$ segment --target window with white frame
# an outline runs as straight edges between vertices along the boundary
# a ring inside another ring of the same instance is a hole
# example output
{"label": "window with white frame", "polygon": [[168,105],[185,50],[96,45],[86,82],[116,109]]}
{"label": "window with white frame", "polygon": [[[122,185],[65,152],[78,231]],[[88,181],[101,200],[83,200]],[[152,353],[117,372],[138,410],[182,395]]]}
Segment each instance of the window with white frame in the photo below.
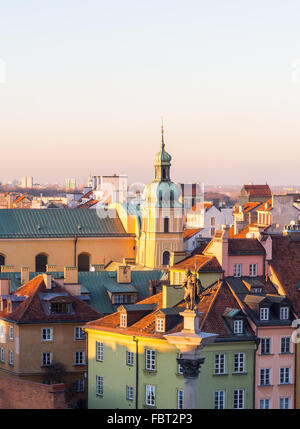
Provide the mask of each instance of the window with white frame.
{"label": "window with white frame", "polygon": [[83,351],[76,351],[75,353],[75,357],[74,361],[75,365],[84,365],[85,363],[85,352]]}
{"label": "window with white frame", "polygon": [[156,353],[154,350],[146,349],[145,354],[145,358],[146,370],[155,371],[156,369]]}
{"label": "window with white frame", "polygon": [[75,383],[75,391],[78,392],[84,392],[84,390],[85,384],[84,379],[77,379]]}
{"label": "window with white frame", "polygon": [[234,356],[234,372],[237,373],[244,373],[245,371],[245,353],[241,352],[243,353],[236,353]]}
{"label": "window with white frame", "polygon": [[13,365],[14,363],[14,355],[12,350],[9,350],[9,365]]}
{"label": "window with white frame", "polygon": [[83,327],[75,327],[75,340],[85,340],[86,336],[86,335],[85,331],[81,328]]}
{"label": "window with white frame", "polygon": [[53,333],[52,328],[42,328],[42,340],[43,342],[47,342],[52,341],[53,337]]}
{"label": "window with white frame", "polygon": [[289,318],[289,307],[281,307],[280,310],[280,320],[288,320]]}
{"label": "window with white frame", "polygon": [[3,347],[1,347],[0,352],[0,360],[3,364],[5,361],[5,351]]}
{"label": "window with white frame", "polygon": [[103,361],[103,342],[100,342],[96,341],[96,361],[101,362]]}
{"label": "window with white frame", "polygon": [[280,384],[290,384],[290,368],[288,367],[281,367],[280,370]]}
{"label": "window with white frame", "polygon": [[266,399],[261,399],[260,402],[260,409],[270,409],[270,399],[268,398],[264,398]]}
{"label": "window with white frame", "polygon": [[174,272],[174,285],[179,285],[179,272]]}
{"label": "window with white frame", "polygon": [[225,391],[223,390],[218,390],[214,392],[214,409],[225,409]]}
{"label": "window with white frame", "polygon": [[281,353],[290,353],[290,337],[282,337],[281,340]]}
{"label": "window with white frame", "polygon": [[271,339],[269,338],[261,338],[261,354],[270,354],[271,352]]}
{"label": "window with white frame", "polygon": [[288,397],[281,397],[279,403],[279,408],[282,409],[289,409],[290,407],[290,398]]}
{"label": "window with white frame", "polygon": [[103,377],[101,376],[96,375],[96,395],[101,396],[103,396]]}
{"label": "window with white frame", "polygon": [[146,385],[145,400],[146,405],[151,406],[155,406],[155,386],[153,385]]}
{"label": "window with white frame", "polygon": [[234,264],[234,277],[241,277],[242,275],[242,264],[240,263],[236,263],[238,264]]}
{"label": "window with white frame", "polygon": [[52,352],[43,352],[42,355],[42,366],[50,366],[52,363]]}
{"label": "window with white frame", "polygon": [[215,364],[214,368],[215,374],[225,374],[225,354],[216,354],[215,357]]}
{"label": "window with white frame", "polygon": [[270,368],[264,368],[260,369],[260,384],[261,386],[270,385],[271,383],[270,376],[271,378],[271,372]]}
{"label": "window with white frame", "polygon": [[245,390],[243,389],[234,389],[234,409],[244,409]]}
{"label": "window with white frame", "polygon": [[243,332],[243,320],[234,320],[234,333],[237,334],[242,334]]}
{"label": "window with white frame", "polygon": [[157,318],[156,321],[156,331],[159,332],[165,332],[165,319],[163,318]]}
{"label": "window with white frame", "polygon": [[261,307],[260,310],[260,320],[263,321],[268,321],[269,319],[269,308],[267,307]]}
{"label": "window with white frame", "polygon": [[121,313],[120,316],[120,325],[122,328],[126,328],[127,326],[127,314],[125,313]]}
{"label": "window with white frame", "polygon": [[[177,373],[179,374],[183,374],[183,369],[182,365],[178,362],[177,363]],[[182,358],[182,354],[180,353],[178,353],[177,356],[178,359],[181,359]]]}
{"label": "window with white frame", "polygon": [[257,275],[257,264],[250,264],[249,267],[249,273],[250,277],[256,277]]}
{"label": "window with white frame", "polygon": [[134,398],[134,388],[132,386],[128,386],[127,384],[126,389],[126,399],[129,400],[133,400]]}
{"label": "window with white frame", "polygon": [[14,335],[13,326],[10,325],[9,328],[9,340],[13,340],[14,339]]}
{"label": "window with white frame", "polygon": [[4,341],[5,335],[5,326],[1,324],[0,327],[0,337],[2,340],[3,341]]}
{"label": "window with white frame", "polygon": [[135,365],[134,364],[134,356],[133,352],[127,351],[126,352],[126,365],[131,366]]}
{"label": "window with white frame", "polygon": [[183,409],[184,403],[184,390],[180,389],[178,389],[177,392],[177,409]]}

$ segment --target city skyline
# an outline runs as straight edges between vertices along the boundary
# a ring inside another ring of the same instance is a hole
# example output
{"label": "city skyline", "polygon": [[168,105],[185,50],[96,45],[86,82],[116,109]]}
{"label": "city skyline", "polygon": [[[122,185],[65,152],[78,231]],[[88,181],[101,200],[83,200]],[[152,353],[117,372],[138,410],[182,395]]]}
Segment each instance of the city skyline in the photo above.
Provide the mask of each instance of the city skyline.
{"label": "city skyline", "polygon": [[153,179],[152,160],[160,145],[160,122],[163,115],[166,131],[166,148],[172,156],[172,180],[180,182],[199,182],[228,185],[252,182],[291,186],[297,185],[300,129],[298,119],[300,108],[300,50],[298,46],[300,5],[294,0],[285,5],[278,1],[254,1],[247,5],[220,1],[207,2],[190,0],[188,4],[166,0],[163,5],[156,1],[101,2],[57,1],[46,4],[33,0],[29,2],[5,5],[1,19],[0,37],[3,41],[0,51],[0,58],[6,69],[6,79],[0,83],[1,146],[7,160],[2,167],[1,182],[30,175],[37,178],[38,182],[63,183],[66,177],[76,177],[77,183],[84,183],[89,175],[129,174],[129,181],[147,183]]}

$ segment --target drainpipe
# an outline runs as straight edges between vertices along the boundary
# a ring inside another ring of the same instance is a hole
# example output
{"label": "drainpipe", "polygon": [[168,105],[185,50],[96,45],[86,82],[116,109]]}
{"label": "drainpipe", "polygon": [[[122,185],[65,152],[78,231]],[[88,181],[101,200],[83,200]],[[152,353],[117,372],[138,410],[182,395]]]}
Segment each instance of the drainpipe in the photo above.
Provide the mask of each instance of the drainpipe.
{"label": "drainpipe", "polygon": [[74,267],[77,267],[77,241],[78,239],[76,235],[74,238]]}
{"label": "drainpipe", "polygon": [[133,340],[136,344],[136,383],[135,396],[136,394],[135,401],[135,406],[137,410],[138,408],[138,339],[135,335],[133,338]]}
{"label": "drainpipe", "polygon": [[253,409],[255,409],[255,403],[256,395],[255,397],[256,387],[256,366],[257,352],[260,342],[260,338],[257,337],[257,327],[256,330],[255,334],[256,338],[255,343],[256,343],[256,347],[254,351],[254,369],[253,386]]}

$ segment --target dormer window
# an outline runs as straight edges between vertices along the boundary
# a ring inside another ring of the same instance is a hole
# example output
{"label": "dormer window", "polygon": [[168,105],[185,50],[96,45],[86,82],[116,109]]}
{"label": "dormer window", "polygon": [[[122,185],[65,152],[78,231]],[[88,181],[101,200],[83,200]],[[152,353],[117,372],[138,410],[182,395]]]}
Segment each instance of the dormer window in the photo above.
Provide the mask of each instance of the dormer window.
{"label": "dormer window", "polygon": [[260,308],[260,320],[263,321],[268,321],[269,319],[269,308],[267,307],[264,307]]}
{"label": "dormer window", "polygon": [[156,331],[159,332],[165,332],[165,319],[163,318],[157,318],[156,321]]}
{"label": "dormer window", "polygon": [[289,307],[281,307],[280,310],[280,320],[288,320],[289,318]]}
{"label": "dormer window", "polygon": [[257,264],[250,264],[249,269],[249,273],[250,277],[256,277],[257,275]]}
{"label": "dormer window", "polygon": [[234,333],[237,334],[242,334],[243,332],[243,320],[235,320],[234,323]]}
{"label": "dormer window", "polygon": [[240,263],[236,263],[238,264],[234,264],[234,277],[241,277],[242,273],[242,264]]}
{"label": "dormer window", "polygon": [[72,309],[72,304],[67,302],[53,302],[50,304],[50,308],[51,314],[64,314],[71,313]]}
{"label": "dormer window", "polygon": [[120,315],[120,326],[123,328],[127,328],[127,315],[128,314],[122,313]]}

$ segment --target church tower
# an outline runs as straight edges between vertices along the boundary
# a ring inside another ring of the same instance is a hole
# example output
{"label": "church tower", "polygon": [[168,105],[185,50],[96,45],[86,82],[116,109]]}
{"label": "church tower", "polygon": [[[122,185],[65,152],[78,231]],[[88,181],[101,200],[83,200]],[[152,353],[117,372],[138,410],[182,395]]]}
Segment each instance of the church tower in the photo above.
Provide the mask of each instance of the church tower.
{"label": "church tower", "polygon": [[155,177],[153,181],[147,185],[144,192],[145,200],[141,207],[142,217],[142,221],[140,237],[138,244],[137,255],[137,263],[150,268],[167,268],[170,263],[171,251],[178,251],[182,252],[184,249],[182,232],[183,232],[182,204],[178,200],[181,194],[180,188],[174,183],[170,179],[171,156],[165,151],[164,134],[164,129],[162,125],[161,136],[161,150],[155,155],[154,160]]}

